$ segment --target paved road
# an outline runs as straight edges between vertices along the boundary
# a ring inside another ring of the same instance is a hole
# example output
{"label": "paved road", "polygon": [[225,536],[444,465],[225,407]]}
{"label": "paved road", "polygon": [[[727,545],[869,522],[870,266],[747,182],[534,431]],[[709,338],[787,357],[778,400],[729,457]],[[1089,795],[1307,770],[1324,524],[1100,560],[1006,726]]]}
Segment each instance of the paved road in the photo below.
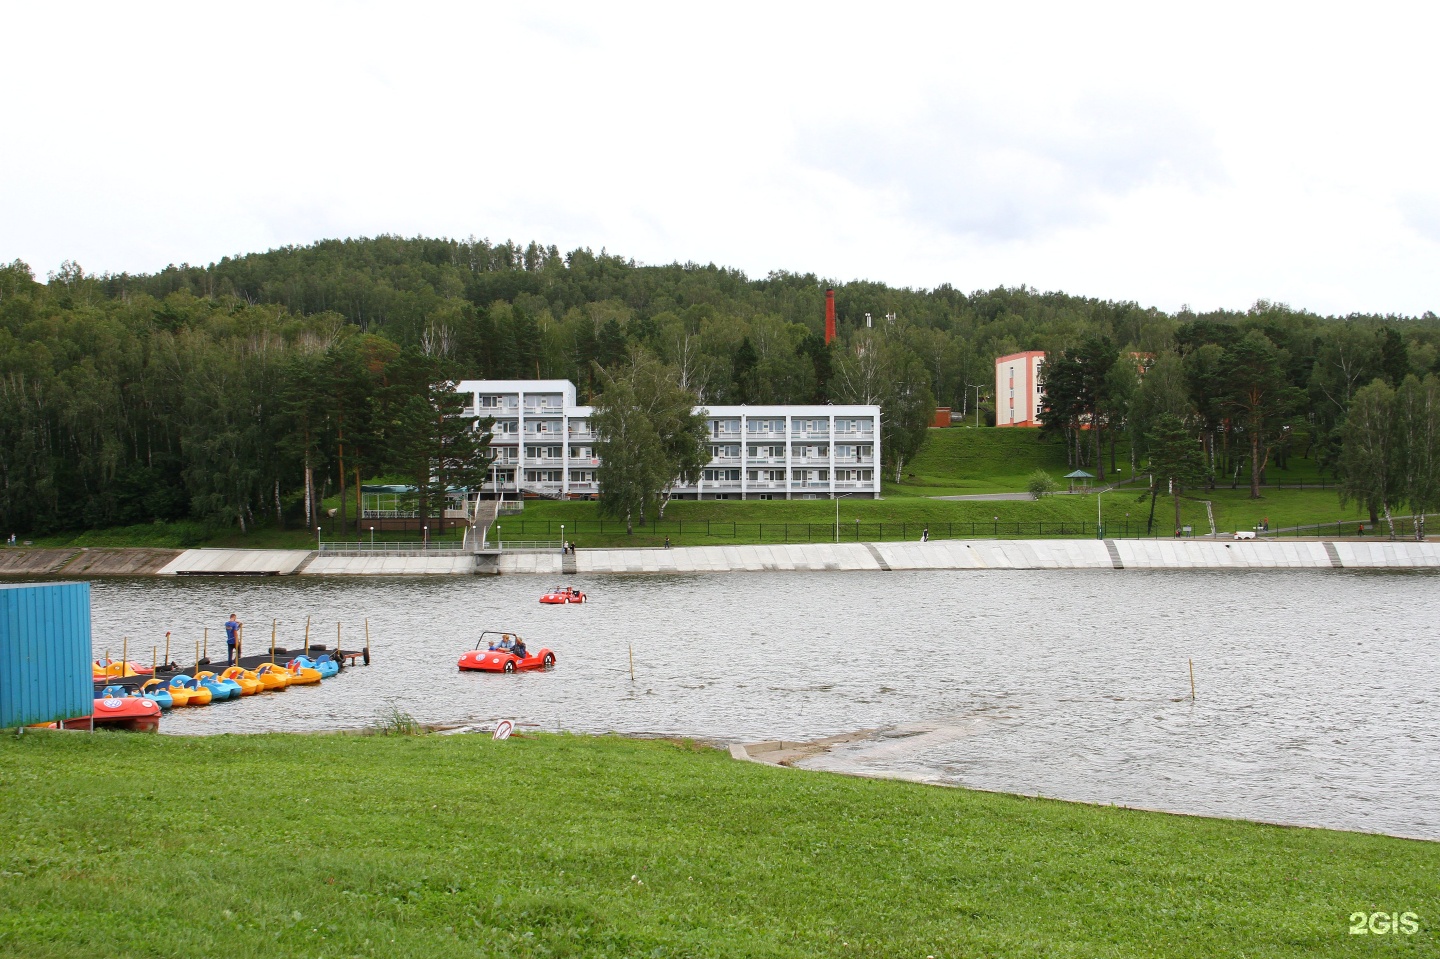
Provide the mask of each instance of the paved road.
{"label": "paved road", "polygon": [[990,494],[978,494],[950,495],[930,497],[937,500],[956,501],[1017,501],[1034,499],[1030,493],[992,493]]}

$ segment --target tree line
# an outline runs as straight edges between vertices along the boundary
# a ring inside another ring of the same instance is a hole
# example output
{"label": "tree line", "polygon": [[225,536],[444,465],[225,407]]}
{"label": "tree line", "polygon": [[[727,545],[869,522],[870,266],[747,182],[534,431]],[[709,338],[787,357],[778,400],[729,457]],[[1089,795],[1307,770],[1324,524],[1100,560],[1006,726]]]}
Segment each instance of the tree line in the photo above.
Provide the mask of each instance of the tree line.
{"label": "tree line", "polygon": [[1271,307],[1232,323],[1194,320],[1176,327],[1173,347],[1155,354],[1120,348],[1104,333],[1089,333],[1074,347],[1046,357],[1043,374],[1042,431],[1064,440],[1071,464],[1092,467],[1100,480],[1115,470],[1117,445],[1127,452],[1132,472],[1143,464],[1174,498],[1178,526],[1181,491],[1245,478],[1253,498],[1259,498],[1270,466],[1284,467],[1290,455],[1315,456],[1321,469],[1339,480],[1343,501],[1363,504],[1374,523],[1401,504],[1419,514],[1440,508],[1440,409],[1430,410],[1440,397],[1432,321],[1428,316],[1411,327],[1350,319],[1315,325]]}
{"label": "tree line", "polygon": [[[23,534],[194,517],[216,527],[316,523],[319,500],[344,490],[345,522],[352,522],[357,482],[380,474],[408,478],[432,504],[442,485],[464,485],[485,460],[483,440],[441,435],[458,401],[444,386],[457,378],[569,378],[592,403],[641,354],[699,403],[880,403],[888,477],[901,478],[938,404],[974,416],[977,388],[990,422],[995,356],[1036,348],[1059,360],[1095,347],[1116,361],[1099,381],[1091,363],[1076,403],[1054,414],[1078,464],[1115,461],[1118,437],[1143,457],[1148,425],[1167,410],[1182,415],[1204,442],[1208,466],[1217,478],[1298,447],[1338,464],[1343,425],[1355,392],[1379,375],[1394,387],[1435,370],[1440,329],[1435,317],[1324,317],[1263,302],[1246,311],[1194,315],[1024,288],[964,293],[948,285],[922,291],[776,271],[758,279],[712,264],[643,265],[609,253],[477,240],[375,238],[319,242],[141,274],[91,275],[70,262],[42,280],[23,262],[0,267],[0,524]],[[1253,332],[1270,342],[1283,382],[1285,412],[1273,415],[1269,394],[1254,396],[1254,417],[1246,423],[1205,383],[1230,377],[1242,342]],[[823,342],[824,290],[834,286],[841,334],[830,347]],[[1145,378],[1131,383],[1112,368],[1135,354],[1149,359]]]}

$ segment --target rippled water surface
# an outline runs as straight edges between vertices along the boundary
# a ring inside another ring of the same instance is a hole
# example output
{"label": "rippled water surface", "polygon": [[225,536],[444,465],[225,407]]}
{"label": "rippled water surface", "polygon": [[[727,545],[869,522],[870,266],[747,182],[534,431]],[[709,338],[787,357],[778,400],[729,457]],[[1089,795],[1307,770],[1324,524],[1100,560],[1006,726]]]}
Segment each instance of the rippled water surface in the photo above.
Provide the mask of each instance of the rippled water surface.
{"label": "rippled water surface", "polygon": [[[834,752],[832,765],[1021,793],[1440,839],[1440,589],[1435,575],[1295,572],[1004,571],[1000,572],[779,573],[569,577],[594,598],[585,605],[550,607],[536,601],[549,582],[530,577],[414,579],[150,579],[94,583],[93,602],[97,655],[130,636],[132,658],[146,661],[171,629],[174,658],[185,662],[208,624],[212,651],[223,644],[222,622],[233,611],[247,623],[247,653],[269,645],[271,619],[278,620],[279,645],[298,648],[308,614],[315,639],[333,644],[337,620],[347,646],[357,645],[368,617],[375,660],[322,685],[167,715],[162,728],[180,734],[363,727],[394,706],[433,724],[510,718],[549,729],[677,734],[727,741],[802,740],[860,729],[897,729],[914,735]],[[559,658],[554,672],[508,675],[458,673],[454,662],[484,628],[519,631],[534,649],[548,645]],[[1194,659],[1197,700],[1190,702],[1189,659]]]}

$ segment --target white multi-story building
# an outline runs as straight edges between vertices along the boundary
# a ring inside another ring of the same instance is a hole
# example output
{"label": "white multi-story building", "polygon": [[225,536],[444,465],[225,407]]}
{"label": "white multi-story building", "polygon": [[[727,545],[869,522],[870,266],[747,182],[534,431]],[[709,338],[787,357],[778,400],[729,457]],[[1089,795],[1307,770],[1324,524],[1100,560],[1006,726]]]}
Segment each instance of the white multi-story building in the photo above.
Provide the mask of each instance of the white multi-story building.
{"label": "white multi-story building", "polygon": [[[677,487],[673,494],[676,499],[782,499],[827,498],[844,495],[872,498],[880,496],[880,407],[872,405],[697,406],[706,417],[711,457],[697,484]],[[597,438],[591,425],[592,407],[577,405],[575,385],[567,380],[468,380],[459,382],[456,390],[471,397],[466,415],[494,418],[492,485],[496,491],[528,492],[555,498],[588,498],[598,493]]]}

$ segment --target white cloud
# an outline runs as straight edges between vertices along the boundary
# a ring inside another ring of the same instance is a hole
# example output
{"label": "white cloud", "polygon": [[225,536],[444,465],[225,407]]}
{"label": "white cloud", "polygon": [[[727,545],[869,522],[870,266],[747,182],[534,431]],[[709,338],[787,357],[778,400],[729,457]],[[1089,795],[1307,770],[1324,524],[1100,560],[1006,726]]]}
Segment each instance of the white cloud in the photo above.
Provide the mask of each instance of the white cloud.
{"label": "white cloud", "polygon": [[0,259],[25,258],[42,274],[70,257],[92,271],[145,270],[336,235],[437,234],[603,247],[649,262],[716,261],[758,275],[777,269],[969,289],[1019,283],[1163,306],[1244,307],[1261,296],[1323,311],[1377,310],[1416,313],[1440,306],[1440,276],[1432,265],[1440,227],[1428,38],[1438,25],[1428,8],[1263,7],[974,7],[731,4],[720,7],[549,5],[540,13],[460,4],[330,4],[15,6],[0,81],[11,93],[0,137]]}
{"label": "white cloud", "polygon": [[949,233],[990,241],[1032,240],[1059,228],[1102,221],[1109,203],[1160,181],[1199,188],[1224,178],[1211,133],[1176,108],[1158,103],[1091,99],[1054,109],[1039,109],[1023,115],[990,113],[981,102],[952,101],[870,121],[830,122],[805,131],[799,157],[813,166],[839,173],[858,186],[893,196],[909,216]]}

